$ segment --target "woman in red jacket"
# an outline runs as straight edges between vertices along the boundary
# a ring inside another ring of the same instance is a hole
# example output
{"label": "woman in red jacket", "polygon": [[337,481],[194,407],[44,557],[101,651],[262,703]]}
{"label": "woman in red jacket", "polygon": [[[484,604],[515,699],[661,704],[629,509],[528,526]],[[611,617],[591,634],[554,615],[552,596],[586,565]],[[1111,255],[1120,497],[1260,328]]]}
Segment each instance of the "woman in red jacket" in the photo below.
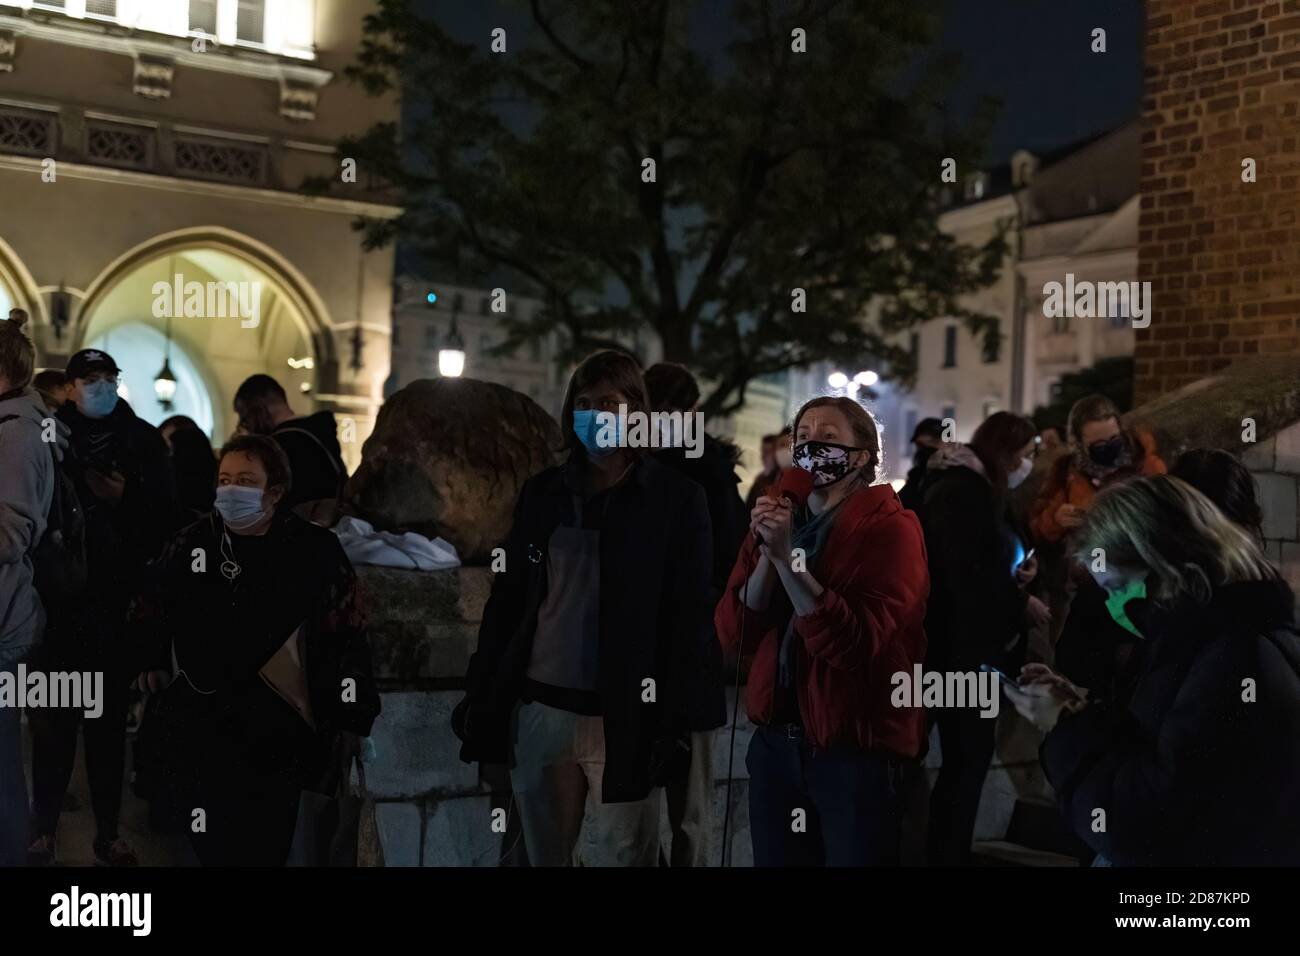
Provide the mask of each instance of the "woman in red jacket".
{"label": "woman in red jacket", "polygon": [[756,866],[897,864],[899,836],[898,782],[901,763],[918,755],[924,732],[923,710],[891,706],[891,674],[911,671],[925,655],[924,615],[929,583],[923,538],[917,517],[902,507],[890,486],[874,484],[880,459],[878,431],[870,414],[851,398],[819,398],[805,404],[794,420],[794,465],[812,473],[815,487],[804,508],[763,495],[752,511],[751,534],[742,549],[714,618],[719,638],[727,652],[754,654],[746,692],[748,713],[758,727],[748,751],[750,825]]}

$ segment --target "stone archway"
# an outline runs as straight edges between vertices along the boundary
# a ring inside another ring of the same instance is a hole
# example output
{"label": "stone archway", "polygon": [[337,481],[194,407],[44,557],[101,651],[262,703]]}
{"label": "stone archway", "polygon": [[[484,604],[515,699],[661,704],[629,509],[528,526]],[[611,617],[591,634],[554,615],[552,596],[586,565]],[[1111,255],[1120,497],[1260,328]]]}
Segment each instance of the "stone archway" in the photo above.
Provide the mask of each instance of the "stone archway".
{"label": "stone archway", "polygon": [[[207,398],[195,407],[211,407],[212,439],[219,442],[235,428],[231,407],[234,391],[247,376],[261,372],[277,378],[300,407],[312,394],[332,390],[336,369],[334,343],[322,302],[307,282],[286,260],[256,241],[222,228],[190,229],[158,237],[118,258],[89,286],[69,338],[74,349],[94,344],[111,352],[133,382],[134,404],[151,421],[166,413],[146,390],[162,363],[164,344],[169,336],[189,378],[180,381],[182,370],[173,365],[181,387],[177,393],[193,396],[199,388]],[[130,351],[118,356],[115,339]]]}
{"label": "stone archway", "polygon": [[22,308],[31,315],[33,326],[43,325],[46,321],[44,301],[38,290],[33,278],[10,245],[0,238],[0,317],[6,317],[11,308]]}

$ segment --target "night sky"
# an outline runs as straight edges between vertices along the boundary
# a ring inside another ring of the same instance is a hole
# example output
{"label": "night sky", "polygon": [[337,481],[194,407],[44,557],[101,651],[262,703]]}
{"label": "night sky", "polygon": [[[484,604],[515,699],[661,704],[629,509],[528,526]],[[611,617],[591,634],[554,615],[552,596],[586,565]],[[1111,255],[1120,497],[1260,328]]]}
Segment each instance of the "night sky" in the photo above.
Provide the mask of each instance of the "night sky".
{"label": "night sky", "polygon": [[[991,164],[1004,161],[1020,147],[1040,152],[1089,137],[1135,117],[1140,109],[1143,6],[1141,0],[949,0],[941,46],[963,55],[963,80],[953,105],[959,116],[979,94],[990,95],[1002,102],[1001,116],[989,143],[987,157]],[[462,37],[486,36],[494,26],[504,26],[511,34],[528,22],[515,5],[497,0],[417,0],[433,16]],[[725,0],[704,0],[693,29],[700,49],[718,50],[726,41],[730,3]],[[1094,55],[1090,50],[1092,28],[1107,29],[1107,53]],[[869,8],[870,0],[858,0]]]}

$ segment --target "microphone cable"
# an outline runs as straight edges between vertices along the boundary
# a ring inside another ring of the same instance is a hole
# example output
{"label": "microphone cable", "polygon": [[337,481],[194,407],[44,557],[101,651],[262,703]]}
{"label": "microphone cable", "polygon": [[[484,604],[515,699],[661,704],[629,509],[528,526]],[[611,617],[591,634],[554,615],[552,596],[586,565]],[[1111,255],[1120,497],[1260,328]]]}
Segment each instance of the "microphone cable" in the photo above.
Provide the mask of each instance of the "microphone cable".
{"label": "microphone cable", "polygon": [[747,591],[751,573],[746,575],[741,591],[739,622],[739,639],[737,645],[732,717],[729,740],[728,769],[724,823],[722,834],[722,854],[719,867],[729,867],[728,848],[729,825],[731,816],[734,757],[734,747],[737,729],[739,705],[741,694],[740,678],[745,632],[745,615],[747,603]]}

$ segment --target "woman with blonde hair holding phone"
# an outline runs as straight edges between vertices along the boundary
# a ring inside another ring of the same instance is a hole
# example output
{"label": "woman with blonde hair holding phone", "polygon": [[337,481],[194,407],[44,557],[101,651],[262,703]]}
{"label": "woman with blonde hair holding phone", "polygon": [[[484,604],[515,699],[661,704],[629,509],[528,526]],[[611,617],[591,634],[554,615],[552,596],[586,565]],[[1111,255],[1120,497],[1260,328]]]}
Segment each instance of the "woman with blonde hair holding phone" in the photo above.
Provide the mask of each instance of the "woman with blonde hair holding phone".
{"label": "woman with blonde hair holding phone", "polygon": [[1070,828],[1110,865],[1295,865],[1300,862],[1300,830],[1295,827],[1295,808],[1300,802],[1300,640],[1295,627],[1294,595],[1249,536],[1197,490],[1175,477],[1138,478],[1098,494],[1079,535],[1077,555],[1107,594],[1108,615],[1140,640],[1140,669],[1131,696],[1124,705],[1083,691],[1042,664],[1027,664],[1018,687],[1007,685],[1007,694],[1021,713],[1047,733],[1040,759]]}

